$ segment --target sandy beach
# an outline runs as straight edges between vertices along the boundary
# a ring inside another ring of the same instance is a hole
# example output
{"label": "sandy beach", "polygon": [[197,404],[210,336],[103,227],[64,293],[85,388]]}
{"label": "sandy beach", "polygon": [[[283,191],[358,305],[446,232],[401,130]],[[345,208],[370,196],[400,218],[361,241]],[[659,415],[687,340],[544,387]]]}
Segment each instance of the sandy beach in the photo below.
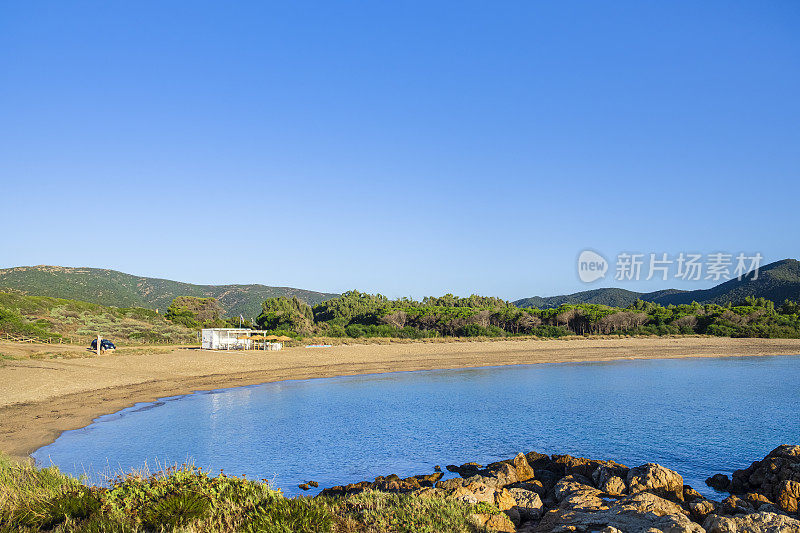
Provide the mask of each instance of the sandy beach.
{"label": "sandy beach", "polygon": [[[182,348],[142,350],[133,353],[62,359],[37,358],[2,361],[0,370],[0,450],[16,458],[24,458],[38,448],[54,441],[61,432],[86,426],[98,416],[114,412],[137,403],[198,391],[293,379],[303,379],[374,373],[521,364],[605,361],[627,359],[784,355],[800,354],[800,339],[744,339],[692,337],[665,338],[628,338],[549,340],[521,340],[474,342],[342,345],[329,348],[288,348],[278,352],[216,352]],[[0,346],[0,352],[9,353],[15,346]]]}

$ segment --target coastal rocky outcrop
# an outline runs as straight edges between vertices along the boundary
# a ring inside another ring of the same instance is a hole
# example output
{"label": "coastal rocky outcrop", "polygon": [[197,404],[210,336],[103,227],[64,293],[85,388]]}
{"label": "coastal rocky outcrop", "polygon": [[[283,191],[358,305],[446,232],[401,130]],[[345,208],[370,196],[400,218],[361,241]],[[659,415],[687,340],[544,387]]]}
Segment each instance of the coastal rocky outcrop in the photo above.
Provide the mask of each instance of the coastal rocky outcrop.
{"label": "coastal rocky outcrop", "polygon": [[749,511],[778,511],[796,516],[800,510],[800,445],[781,445],[770,452],[764,459],[754,462],[748,468],[734,471],[730,479],[722,474],[716,474],[707,479],[706,483],[717,490],[731,493],[731,497],[726,499],[728,511],[733,511],[729,514],[737,514]]}
{"label": "coastal rocky outcrop", "polygon": [[798,502],[800,498],[800,446],[782,445],[746,469],[734,472],[731,478],[720,474],[706,480],[714,489],[729,491],[731,495],[720,501],[708,499],[686,484],[680,474],[659,464],[649,463],[631,468],[611,461],[530,452],[484,466],[478,463],[446,466],[447,470],[459,476],[444,480],[441,472],[404,478],[392,475],[358,483],[324,489],[320,495],[333,497],[369,490],[410,493],[423,497],[435,496],[491,506],[492,512],[477,512],[473,519],[477,527],[490,531],[537,533],[657,533],[800,533]]}

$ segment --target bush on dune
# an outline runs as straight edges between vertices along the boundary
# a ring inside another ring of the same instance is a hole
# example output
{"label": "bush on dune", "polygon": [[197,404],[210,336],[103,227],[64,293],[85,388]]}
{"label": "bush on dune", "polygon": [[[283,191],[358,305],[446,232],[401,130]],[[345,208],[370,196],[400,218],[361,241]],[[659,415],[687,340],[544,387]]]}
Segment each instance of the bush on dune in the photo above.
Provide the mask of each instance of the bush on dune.
{"label": "bush on dune", "polygon": [[43,319],[31,320],[23,316],[14,310],[0,308],[0,332],[8,333],[16,335],[25,335],[46,337],[50,336],[57,337],[60,336],[52,331],[52,324],[48,321]]}
{"label": "bush on dune", "polygon": [[129,341],[136,343],[192,343],[197,341],[197,330],[167,320],[153,310],[134,308],[117,308],[71,300],[6,293],[0,291],[0,334],[20,335],[54,339],[62,338],[81,341],[80,337],[92,338],[99,334],[118,343]]}

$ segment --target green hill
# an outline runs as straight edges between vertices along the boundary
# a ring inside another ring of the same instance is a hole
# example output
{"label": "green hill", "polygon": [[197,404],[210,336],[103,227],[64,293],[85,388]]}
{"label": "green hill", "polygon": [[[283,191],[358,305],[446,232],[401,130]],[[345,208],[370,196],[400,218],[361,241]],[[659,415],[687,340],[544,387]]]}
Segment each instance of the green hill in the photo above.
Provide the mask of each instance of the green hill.
{"label": "green hill", "polygon": [[758,278],[754,280],[749,277],[744,277],[741,281],[736,279],[731,280],[706,290],[699,290],[666,294],[650,293],[643,295],[642,299],[663,305],[676,304],[690,304],[693,300],[703,304],[710,303],[723,305],[730,301],[734,304],[743,302],[746,297],[762,297],[779,304],[787,300],[800,301],[800,261],[793,259],[786,259],[766,265],[760,269]]}
{"label": "green hill", "polygon": [[156,278],[141,277],[112,270],[89,268],[79,268],[41,265],[0,269],[0,290],[32,295],[78,300],[107,306],[158,309],[163,313],[176,296],[217,297],[227,316],[237,316],[241,314],[248,318],[257,316],[265,299],[279,296],[296,297],[312,305],[322,302],[338,295],[286,287],[274,287],[257,284],[241,285],[198,285]]}
{"label": "green hill", "polygon": [[647,293],[643,293],[616,288],[603,288],[566,295],[547,297],[530,297],[512,302],[519,307],[556,308],[564,304],[600,304],[618,307],[626,307],[638,299],[665,305],[689,304],[695,301],[702,304],[716,304],[723,305],[729,302],[736,304],[743,302],[747,296],[762,297],[779,304],[786,300],[800,301],[800,261],[793,259],[786,259],[763,266],[760,270],[758,278],[754,280],[748,275],[741,280],[734,279],[706,290],[683,291],[675,289],[668,289]]}
{"label": "green hill", "polygon": [[616,288],[602,288],[572,294],[548,297],[534,297],[518,300],[513,303],[518,307],[535,307],[540,309],[555,308],[565,304],[594,304],[605,305],[615,307],[627,307],[640,297],[642,293]]}

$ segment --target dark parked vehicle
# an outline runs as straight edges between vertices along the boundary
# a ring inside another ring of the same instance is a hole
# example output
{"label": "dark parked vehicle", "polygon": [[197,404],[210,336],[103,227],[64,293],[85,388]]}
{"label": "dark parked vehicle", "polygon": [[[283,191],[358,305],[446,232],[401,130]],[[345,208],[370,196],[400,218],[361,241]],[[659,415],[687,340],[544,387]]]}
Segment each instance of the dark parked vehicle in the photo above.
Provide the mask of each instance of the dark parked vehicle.
{"label": "dark parked vehicle", "polygon": [[[101,347],[100,345],[101,350],[115,350],[116,346],[108,339],[102,339],[101,342]],[[91,343],[91,350],[97,350],[97,339],[94,339]]]}

